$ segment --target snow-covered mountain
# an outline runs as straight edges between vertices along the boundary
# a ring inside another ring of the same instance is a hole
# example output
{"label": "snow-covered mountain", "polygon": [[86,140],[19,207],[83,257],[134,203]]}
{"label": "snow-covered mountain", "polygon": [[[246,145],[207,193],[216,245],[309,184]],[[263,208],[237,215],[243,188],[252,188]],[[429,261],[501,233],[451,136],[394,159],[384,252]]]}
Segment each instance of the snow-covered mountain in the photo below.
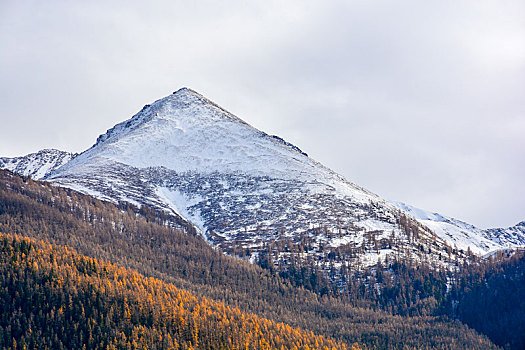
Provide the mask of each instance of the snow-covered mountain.
{"label": "snow-covered mountain", "polygon": [[286,263],[291,257],[291,252],[300,252],[301,258],[314,260],[320,266],[330,270],[351,265],[359,267],[373,264],[381,259],[405,256],[439,265],[452,261],[456,255],[470,248],[475,253],[482,254],[511,242],[521,242],[521,225],[515,230],[485,232],[463,222],[396,203],[392,204],[337,174],[309,157],[297,147],[276,136],[259,131],[191,89],[184,88],[145,107],[130,119],[118,124],[99,137],[93,146],[79,155],[53,150],[46,150],[23,157],[0,159],[0,167],[111,201],[123,201],[150,206],[182,217],[196,227],[210,243],[232,254],[245,254],[253,259],[262,252],[272,251],[278,262]]}
{"label": "snow-covered mountain", "polygon": [[12,171],[24,176],[29,176],[35,180],[39,180],[45,178],[50,173],[71,160],[76,155],[74,154],[54,149],[45,149],[38,152],[19,157],[11,158],[0,158],[0,168]]}
{"label": "snow-covered mountain", "polygon": [[347,180],[309,157],[297,147],[276,136],[272,136],[256,129],[194,91],[184,88],[147,106],[132,118],[115,126],[97,139],[95,145],[47,175],[45,179],[59,186],[67,187],[111,201],[125,201],[140,205],[147,205],[179,215],[195,225],[209,242],[230,253],[243,251],[253,257],[270,246],[277,245],[282,253],[277,258],[285,262],[290,248],[300,246],[306,257],[318,256],[322,264],[337,266],[350,263],[371,264],[388,255],[411,254],[419,259],[440,260],[447,255],[445,242],[391,204],[363,188]]}
{"label": "snow-covered mountain", "polygon": [[452,246],[456,246],[460,249],[466,250],[470,248],[472,252],[479,255],[483,255],[491,251],[508,248],[514,248],[520,246],[525,246],[525,222],[521,222],[515,226],[507,228],[499,228],[483,230],[465,222],[436,213],[431,212],[411,206],[401,202],[390,201],[391,203],[416,219],[434,232],[441,238],[445,240]]}

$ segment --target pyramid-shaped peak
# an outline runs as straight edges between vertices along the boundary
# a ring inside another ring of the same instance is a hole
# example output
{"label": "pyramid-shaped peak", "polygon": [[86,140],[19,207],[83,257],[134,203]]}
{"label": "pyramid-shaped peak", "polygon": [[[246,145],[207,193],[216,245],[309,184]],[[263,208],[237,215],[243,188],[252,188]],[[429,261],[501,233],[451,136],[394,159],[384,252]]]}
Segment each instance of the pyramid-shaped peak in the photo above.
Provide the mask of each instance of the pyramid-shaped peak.
{"label": "pyramid-shaped peak", "polygon": [[200,94],[188,88],[182,88],[173,93],[145,106],[131,118],[116,125],[98,138],[96,144],[73,163],[79,163],[85,158],[96,157],[100,159],[108,159],[138,168],[162,167],[182,173],[187,172],[210,173],[214,172],[229,173],[240,172],[254,174],[258,176],[276,176],[280,173],[285,178],[302,176],[314,181],[320,177],[308,170],[318,166],[324,177],[333,177],[332,173],[315,162],[297,147],[279,137],[269,135],[251,126]]}
{"label": "pyramid-shaped peak", "polygon": [[181,97],[186,97],[191,96],[198,99],[202,100],[209,101],[208,99],[201,94],[194,90],[190,88],[186,87],[183,87],[173,92],[171,96],[167,96],[166,98]]}
{"label": "pyramid-shaped peak", "polygon": [[167,99],[175,97],[190,97],[190,96],[207,103],[216,104],[210,100],[203,95],[192,89],[187,87],[183,87],[173,92],[171,96],[167,96],[165,99]]}
{"label": "pyramid-shaped peak", "polygon": [[199,94],[196,91],[190,88],[186,87],[183,87],[173,92],[173,94],[192,93],[196,93]]}
{"label": "pyramid-shaped peak", "polygon": [[[162,116],[170,118],[174,118],[191,115],[194,119],[203,119],[210,118],[216,121],[223,120],[233,121],[239,123],[249,126],[246,122],[228,111],[203,95],[188,87],[184,87],[161,99],[154,102],[151,106],[154,116]],[[151,105],[146,105],[141,112],[142,112]],[[138,116],[140,113],[135,116],[132,119]]]}
{"label": "pyramid-shaped peak", "polygon": [[156,101],[151,104],[147,104],[136,114],[131,118],[116,125],[98,138],[95,146],[108,140],[122,137],[132,131],[151,123],[165,123],[170,119],[172,127],[183,124],[192,124],[192,127],[209,127],[219,122],[223,122],[241,124],[252,129],[250,125],[202,95],[186,86],[169,95]]}

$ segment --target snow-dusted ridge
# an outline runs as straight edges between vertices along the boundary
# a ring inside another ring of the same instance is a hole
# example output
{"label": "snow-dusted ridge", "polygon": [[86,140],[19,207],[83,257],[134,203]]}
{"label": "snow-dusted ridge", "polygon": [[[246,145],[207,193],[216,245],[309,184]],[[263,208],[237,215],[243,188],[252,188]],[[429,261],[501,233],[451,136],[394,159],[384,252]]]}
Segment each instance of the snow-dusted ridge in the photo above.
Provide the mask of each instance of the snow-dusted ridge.
{"label": "snow-dusted ridge", "polygon": [[487,237],[493,241],[498,243],[505,247],[525,247],[525,221],[519,223],[514,226],[506,228],[497,228],[489,229],[485,230]]}
{"label": "snow-dusted ridge", "polygon": [[525,222],[520,223],[513,227],[482,230],[476,227],[463,221],[411,206],[401,202],[391,201],[397,207],[415,218],[421,223],[430,229],[451,245],[464,250],[470,249],[474,253],[480,255],[484,255],[492,251],[525,246]]}
{"label": "snow-dusted ridge", "polygon": [[32,153],[24,156],[12,158],[0,158],[0,168],[12,171],[24,176],[30,176],[34,179],[38,180],[43,179],[52,172],[68,162],[75,156],[75,154],[54,149],[45,149],[34,153]]}

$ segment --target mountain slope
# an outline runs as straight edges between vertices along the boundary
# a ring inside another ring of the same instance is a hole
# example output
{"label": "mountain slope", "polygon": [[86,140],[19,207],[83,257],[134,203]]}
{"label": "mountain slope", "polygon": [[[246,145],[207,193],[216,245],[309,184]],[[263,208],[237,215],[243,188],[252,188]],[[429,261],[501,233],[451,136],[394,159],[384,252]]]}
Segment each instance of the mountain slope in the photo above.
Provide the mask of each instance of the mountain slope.
{"label": "mountain slope", "polygon": [[[145,107],[130,119],[117,125],[99,137],[95,145],[49,175],[47,179],[56,185],[67,187],[111,201],[124,201],[139,205],[145,205],[180,215],[195,225],[209,242],[232,254],[241,253],[257,260],[262,250],[269,250],[268,243],[284,246],[302,246],[309,257],[317,256],[327,270],[330,262],[324,258],[330,254],[339,258],[330,260],[340,267],[344,264],[373,264],[389,255],[405,251],[420,259],[434,260],[439,265],[438,254],[431,253],[441,251],[445,257],[446,244],[423,226],[374,194],[349,181],[310,158],[296,147],[275,136],[271,136],[259,131],[192,90],[184,88]],[[286,263],[291,258],[284,250],[273,250],[275,263]]]}
{"label": "mountain slope", "polygon": [[9,337],[0,336],[0,347],[27,348],[81,349],[86,348],[115,349],[119,348],[212,349],[240,348],[253,349],[309,348],[324,349],[348,349],[345,345],[300,329],[293,329],[287,325],[260,318],[202,297],[198,298],[183,290],[157,279],[144,277],[136,272],[101,261],[80,255],[65,247],[52,246],[47,243],[18,236],[0,234],[2,245],[0,253],[0,287],[2,291],[0,318],[0,330],[2,335],[9,333]]}
{"label": "mountain slope", "polygon": [[431,212],[411,206],[401,202],[390,202],[416,219],[434,232],[441,238],[445,240],[452,246],[456,246],[460,249],[465,250],[470,249],[474,253],[478,255],[483,255],[491,251],[508,248],[513,248],[521,246],[525,246],[525,222],[520,223],[512,227],[491,229],[484,230],[462,221],[436,213]]}
{"label": "mountain slope", "polygon": [[504,254],[494,254],[491,259],[484,260],[482,265],[470,267],[468,273],[464,273],[459,280],[451,289],[451,295],[455,295],[457,299],[453,310],[456,317],[464,323],[488,336],[496,344],[506,349],[525,350],[525,250],[517,249],[516,253],[509,257]]}
{"label": "mountain slope", "polygon": [[49,174],[71,160],[76,155],[74,154],[54,149],[45,149],[38,152],[19,157],[11,158],[5,158],[7,157],[0,158],[0,168],[10,170],[24,176],[31,176],[33,179],[38,180],[45,178]]}
{"label": "mountain slope", "polygon": [[[358,307],[342,298],[320,296],[302,288],[295,287],[287,280],[256,265],[226,256],[214,249],[200,237],[165,224],[170,218],[164,214],[150,210],[146,207],[139,209],[129,205],[116,205],[44,182],[25,179],[6,171],[0,170],[0,233],[10,234],[14,232],[61,246],[66,245],[84,255],[136,270],[147,276],[159,278],[191,293],[225,303],[226,305],[276,321],[285,323],[344,341],[348,344],[358,342],[372,349],[460,349],[490,349],[495,348],[487,339],[460,323],[432,316],[402,317],[378,310],[373,301],[373,309],[365,309],[368,303],[360,302]],[[389,289],[398,292],[405,287],[394,280]],[[423,294],[408,284],[406,288],[422,299]],[[387,297],[387,290],[381,289],[381,297]],[[386,272],[383,276],[383,282],[390,280]],[[370,284],[365,280],[362,287]]]}

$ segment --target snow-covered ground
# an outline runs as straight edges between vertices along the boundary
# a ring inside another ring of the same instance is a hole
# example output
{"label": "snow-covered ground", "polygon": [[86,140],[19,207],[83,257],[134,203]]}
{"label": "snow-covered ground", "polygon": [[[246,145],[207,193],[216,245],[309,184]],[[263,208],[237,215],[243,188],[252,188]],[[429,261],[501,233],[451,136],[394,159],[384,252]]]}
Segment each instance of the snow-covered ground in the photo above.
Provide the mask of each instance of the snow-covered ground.
{"label": "snow-covered ground", "polygon": [[391,203],[415,218],[421,223],[430,229],[452,246],[456,246],[460,249],[466,250],[470,248],[472,252],[479,255],[483,255],[491,251],[521,246],[525,246],[525,222],[520,223],[514,227],[484,230],[462,221],[436,213],[431,212],[405,204],[401,202],[391,201]]}

